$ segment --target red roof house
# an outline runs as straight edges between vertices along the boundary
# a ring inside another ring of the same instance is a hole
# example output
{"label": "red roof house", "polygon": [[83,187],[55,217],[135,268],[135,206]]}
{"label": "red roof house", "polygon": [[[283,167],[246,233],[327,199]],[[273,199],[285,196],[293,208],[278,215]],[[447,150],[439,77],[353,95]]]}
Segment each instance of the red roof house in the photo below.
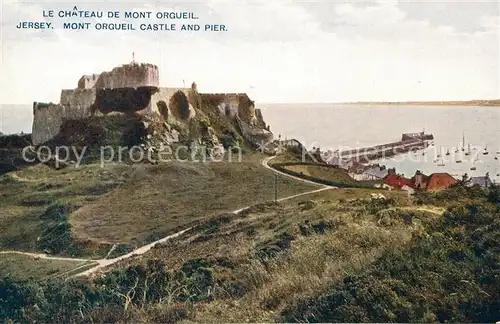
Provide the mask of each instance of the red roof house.
{"label": "red roof house", "polygon": [[426,190],[429,191],[438,191],[443,190],[456,183],[457,183],[457,180],[447,173],[433,173],[428,177],[427,181]]}
{"label": "red roof house", "polygon": [[397,189],[402,189],[405,185],[411,188],[416,189],[416,187],[412,181],[400,175],[396,174],[393,173],[384,178],[384,183],[385,183]]}

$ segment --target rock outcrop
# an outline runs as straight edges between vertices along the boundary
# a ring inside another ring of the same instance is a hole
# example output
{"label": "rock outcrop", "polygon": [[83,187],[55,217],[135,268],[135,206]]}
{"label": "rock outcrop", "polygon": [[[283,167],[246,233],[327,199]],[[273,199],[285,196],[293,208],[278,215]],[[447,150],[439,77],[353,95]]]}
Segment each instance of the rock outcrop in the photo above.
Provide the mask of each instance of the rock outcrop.
{"label": "rock outcrop", "polygon": [[[140,64],[133,62],[99,74],[85,75],[79,79],[77,88],[62,90],[59,104],[34,102],[33,107],[34,117],[32,139],[34,146],[56,139],[63,129],[74,121],[88,121],[94,116],[104,116],[117,113],[132,116],[144,116],[144,120],[161,120],[166,130],[155,129],[156,134],[148,133],[151,138],[145,138],[146,142],[153,139],[169,145],[180,141],[181,132],[176,129],[191,132],[194,124],[196,128],[189,137],[197,143],[214,147],[222,147],[222,136],[227,143],[228,136],[232,138],[229,142],[238,142],[238,131],[242,137],[255,146],[262,142],[270,142],[273,136],[263,119],[261,111],[255,108],[255,103],[245,93],[230,93],[208,94],[199,93],[196,85],[193,81],[191,88],[178,88],[160,87],[158,66],[151,64]],[[212,120],[215,125],[210,125]],[[62,140],[60,135],[58,141]]]}

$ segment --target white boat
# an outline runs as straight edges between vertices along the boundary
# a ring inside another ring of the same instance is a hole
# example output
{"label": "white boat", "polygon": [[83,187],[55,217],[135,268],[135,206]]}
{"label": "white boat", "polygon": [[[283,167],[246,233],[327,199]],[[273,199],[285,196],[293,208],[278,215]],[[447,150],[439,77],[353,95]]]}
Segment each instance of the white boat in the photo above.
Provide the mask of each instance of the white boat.
{"label": "white boat", "polygon": [[470,141],[468,144],[468,149],[465,153],[466,157],[467,156],[471,154]]}
{"label": "white boat", "polygon": [[486,144],[484,151],[483,150],[483,155],[488,155],[489,153],[487,150],[487,146]]}
{"label": "white boat", "polygon": [[469,169],[472,170],[476,170],[476,168],[475,164],[476,160],[473,161],[473,166]]}

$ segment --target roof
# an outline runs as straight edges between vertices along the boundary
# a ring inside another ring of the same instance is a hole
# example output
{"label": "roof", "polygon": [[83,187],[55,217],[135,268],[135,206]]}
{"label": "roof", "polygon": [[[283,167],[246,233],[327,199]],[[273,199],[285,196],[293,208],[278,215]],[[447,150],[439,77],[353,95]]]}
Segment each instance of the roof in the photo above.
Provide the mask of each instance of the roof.
{"label": "roof", "polygon": [[489,176],[478,176],[476,177],[471,177],[470,180],[470,184],[473,185],[478,185],[482,187],[490,187],[492,184],[492,182]]}
{"label": "roof", "polygon": [[388,175],[388,170],[377,166],[366,170],[364,173],[370,175],[374,176],[378,178],[382,179]]}
{"label": "roof", "polygon": [[415,189],[415,186],[413,182],[409,179],[397,174],[389,174],[384,180],[385,183],[395,188],[400,189],[404,187],[405,185],[411,188]]}
{"label": "roof", "polygon": [[296,139],[284,139],[286,140],[281,140],[281,144],[286,145],[296,145],[300,146],[302,145],[301,142]]}
{"label": "roof", "polygon": [[348,164],[347,165],[350,163],[351,164],[348,169],[349,172],[358,173],[362,173],[366,170],[370,168],[370,167],[359,162],[354,159],[351,159],[344,164]]}
{"label": "roof", "polygon": [[427,183],[427,191],[435,191],[442,190],[447,188],[451,185],[456,183],[458,181],[457,180],[447,173],[434,173],[429,176]]}

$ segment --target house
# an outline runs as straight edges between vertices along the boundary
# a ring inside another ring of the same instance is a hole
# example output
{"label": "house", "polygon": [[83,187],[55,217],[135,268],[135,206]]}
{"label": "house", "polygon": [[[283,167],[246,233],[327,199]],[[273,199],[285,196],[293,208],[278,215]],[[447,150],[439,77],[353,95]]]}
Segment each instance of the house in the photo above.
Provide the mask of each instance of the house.
{"label": "house", "polygon": [[364,180],[381,180],[385,178],[389,173],[388,169],[384,166],[375,165],[367,169],[363,172]]}
{"label": "house", "polygon": [[286,140],[281,140],[280,143],[283,146],[287,148],[297,148],[301,149],[303,147],[301,143],[298,140],[294,139],[284,139]]}
{"label": "house", "polygon": [[430,191],[431,192],[443,190],[456,183],[457,183],[457,180],[447,173],[432,173],[428,178],[426,184],[426,191]]}
{"label": "house", "polygon": [[472,186],[476,185],[485,188],[489,188],[493,183],[489,176],[488,172],[485,176],[483,176],[471,177],[470,180],[469,185]]}
{"label": "house", "polygon": [[428,176],[424,174],[419,170],[417,170],[415,174],[411,179],[411,181],[414,185],[415,189],[419,189],[424,190],[426,189],[428,180],[429,180],[429,176]]}
{"label": "house", "polygon": [[415,186],[411,179],[405,178],[404,176],[397,174],[389,174],[388,176],[384,178],[384,183],[385,183],[396,189],[401,189],[405,186],[415,189]]}
{"label": "house", "polygon": [[403,185],[401,188],[401,190],[406,191],[408,195],[409,196],[413,195],[415,193],[416,189],[414,187],[406,185]]}
{"label": "house", "polygon": [[405,176],[399,175],[394,172],[395,173],[391,173],[386,177],[384,179],[384,183],[392,187],[393,188],[402,190],[407,191],[408,195],[412,195],[415,191],[416,189],[415,184],[411,181],[413,180],[403,177]]}
{"label": "house", "polygon": [[430,175],[425,175],[418,169],[415,174],[411,179],[411,183],[413,183],[413,188],[417,190],[422,190],[431,192],[443,190],[447,188],[451,185],[456,183],[457,180],[447,173],[434,173]]}

